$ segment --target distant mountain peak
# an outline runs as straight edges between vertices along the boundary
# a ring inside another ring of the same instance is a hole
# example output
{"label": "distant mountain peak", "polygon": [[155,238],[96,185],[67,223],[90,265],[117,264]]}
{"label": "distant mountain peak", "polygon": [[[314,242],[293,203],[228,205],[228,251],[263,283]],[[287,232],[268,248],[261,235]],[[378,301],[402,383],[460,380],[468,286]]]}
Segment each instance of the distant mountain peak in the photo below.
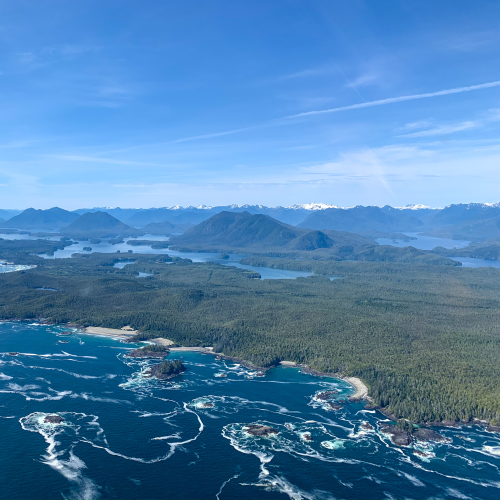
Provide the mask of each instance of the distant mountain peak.
{"label": "distant mountain peak", "polygon": [[421,204],[408,204],[402,207],[394,207],[400,210],[413,210],[432,209],[437,209],[439,208],[435,208]]}
{"label": "distant mountain peak", "polygon": [[87,212],[79,217],[70,224],[61,230],[61,234],[104,234],[109,235],[132,234],[137,231],[106,212]]}
{"label": "distant mountain peak", "polygon": [[307,204],[296,204],[291,206],[285,207],[289,209],[293,209],[314,210],[312,211],[329,209],[333,208],[336,209],[340,208],[336,205],[332,205],[323,203],[311,203]]}

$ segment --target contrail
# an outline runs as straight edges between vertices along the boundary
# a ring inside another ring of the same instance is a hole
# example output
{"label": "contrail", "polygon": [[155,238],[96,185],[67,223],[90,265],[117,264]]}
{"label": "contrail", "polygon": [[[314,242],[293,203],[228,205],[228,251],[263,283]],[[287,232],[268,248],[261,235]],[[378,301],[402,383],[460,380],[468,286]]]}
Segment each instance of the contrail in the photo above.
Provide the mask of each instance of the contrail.
{"label": "contrail", "polygon": [[311,111],[288,116],[287,118],[292,118],[339,112],[353,109],[357,109],[371,107],[400,102],[427,98],[439,96],[473,91],[500,86],[500,81],[496,81],[487,83],[465,87],[443,90],[435,92],[420,94],[403,96],[372,101],[346,106],[323,110]]}

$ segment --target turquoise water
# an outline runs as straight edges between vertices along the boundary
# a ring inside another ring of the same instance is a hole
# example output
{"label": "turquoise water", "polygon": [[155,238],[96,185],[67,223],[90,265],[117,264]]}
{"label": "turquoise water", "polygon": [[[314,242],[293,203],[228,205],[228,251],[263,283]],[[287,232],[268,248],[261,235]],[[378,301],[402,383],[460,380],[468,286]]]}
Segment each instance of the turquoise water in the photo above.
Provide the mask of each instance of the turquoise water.
{"label": "turquoise water", "polygon": [[[194,352],[171,352],[169,359],[182,358],[188,369],[185,374],[166,382],[144,378],[141,374],[151,362],[129,359],[125,355],[132,346],[113,339],[75,333],[61,337],[62,327],[9,322],[0,324],[0,420],[3,438],[0,445],[1,499],[187,499],[387,499],[438,499],[466,498],[497,499],[500,495],[500,437],[477,427],[439,430],[450,440],[446,443],[397,448],[379,430],[383,416],[364,409],[362,404],[346,404],[341,411],[329,411],[314,395],[323,390],[339,390],[338,399],[345,399],[353,389],[341,380],[315,377],[301,373],[298,369],[280,367],[261,377],[239,365]],[[255,438],[244,431],[244,426],[251,423],[269,424],[280,432],[271,438]],[[66,420],[61,424],[43,423],[46,415],[56,413]],[[361,423],[369,422],[375,430],[362,430]],[[312,442],[305,440],[305,432],[311,433]],[[426,456],[414,454],[419,448]]]}

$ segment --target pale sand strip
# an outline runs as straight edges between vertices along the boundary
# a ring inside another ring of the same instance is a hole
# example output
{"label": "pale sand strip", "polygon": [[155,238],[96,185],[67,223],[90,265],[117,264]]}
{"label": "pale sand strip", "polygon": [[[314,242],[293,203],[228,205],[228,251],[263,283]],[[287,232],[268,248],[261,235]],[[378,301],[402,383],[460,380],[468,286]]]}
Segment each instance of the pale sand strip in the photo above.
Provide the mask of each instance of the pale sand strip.
{"label": "pale sand strip", "polygon": [[356,391],[353,395],[350,396],[350,398],[355,399],[368,399],[368,388],[359,378],[353,377],[345,377],[344,381],[345,380],[355,387]]}
{"label": "pale sand strip", "polygon": [[155,339],[151,339],[151,341],[157,344],[167,347],[174,344],[174,342],[168,339],[164,338],[153,338]]}
{"label": "pale sand strip", "polygon": [[201,352],[213,352],[213,347],[173,347],[175,348],[170,348],[171,351],[182,351]]}
{"label": "pale sand strip", "polygon": [[87,327],[82,331],[89,334],[107,336],[128,338],[132,337],[137,334],[137,330],[113,329],[109,328],[93,327]]}

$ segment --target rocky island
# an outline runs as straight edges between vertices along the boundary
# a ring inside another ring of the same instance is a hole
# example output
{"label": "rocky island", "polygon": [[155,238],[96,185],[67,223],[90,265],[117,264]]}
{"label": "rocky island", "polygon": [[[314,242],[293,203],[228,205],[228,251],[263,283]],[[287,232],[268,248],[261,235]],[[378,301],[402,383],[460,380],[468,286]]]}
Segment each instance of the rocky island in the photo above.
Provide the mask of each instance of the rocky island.
{"label": "rocky island", "polygon": [[184,365],[181,360],[177,360],[171,361],[166,360],[156,365],[153,365],[148,371],[149,376],[153,376],[161,380],[164,380],[172,378],[186,371],[186,367]]}
{"label": "rocky island", "polygon": [[437,432],[431,429],[420,427],[413,432],[413,436],[422,441],[435,441],[439,442],[442,441],[446,441],[446,438]]}
{"label": "rocky island", "polygon": [[129,357],[140,358],[163,358],[169,354],[169,350],[165,346],[161,345],[153,344],[149,344],[144,347],[133,350],[127,354]]}
{"label": "rocky island", "polygon": [[61,423],[65,421],[66,420],[62,417],[58,415],[47,415],[44,419],[44,423],[60,424]]}
{"label": "rocky island", "polygon": [[279,434],[279,431],[269,426],[257,424],[253,424],[245,426],[244,430],[248,433],[254,436],[261,437],[267,437],[273,435]]}
{"label": "rocky island", "polygon": [[414,427],[410,422],[399,420],[397,425],[388,425],[381,428],[381,432],[389,435],[393,443],[397,446],[409,446],[416,438],[420,441],[435,441],[437,442],[446,441],[446,438],[432,429],[422,427],[418,428]]}
{"label": "rocky island", "polygon": [[319,393],[315,396],[317,400],[326,401],[330,399],[331,397],[332,396],[338,394],[338,391],[334,390],[332,391],[324,391]]}
{"label": "rocky island", "polygon": [[389,435],[391,440],[394,445],[399,446],[409,446],[413,442],[413,438],[411,433],[405,430],[399,428],[393,425],[388,425],[381,428],[381,432]]}

